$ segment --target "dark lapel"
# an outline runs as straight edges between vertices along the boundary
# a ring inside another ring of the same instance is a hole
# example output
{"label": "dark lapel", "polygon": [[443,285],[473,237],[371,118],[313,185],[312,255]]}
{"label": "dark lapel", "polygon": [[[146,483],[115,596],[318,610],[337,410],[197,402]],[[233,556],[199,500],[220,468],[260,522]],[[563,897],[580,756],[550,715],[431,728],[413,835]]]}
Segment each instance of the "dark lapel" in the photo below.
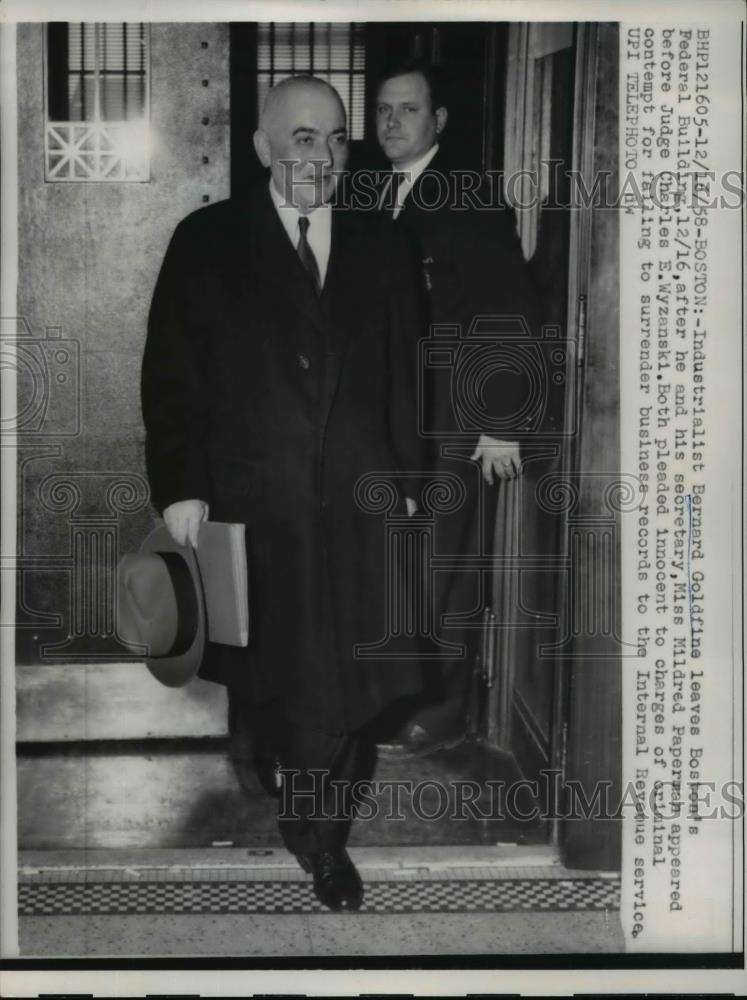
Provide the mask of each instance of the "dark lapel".
{"label": "dark lapel", "polygon": [[332,215],[332,232],[331,251],[321,301],[327,321],[327,378],[325,396],[328,415],[337,392],[348,346],[354,330],[359,327],[368,307],[372,277],[368,272],[368,263],[360,230],[360,222],[353,213],[342,209],[334,209]]}
{"label": "dark lapel", "polygon": [[251,241],[251,266],[269,285],[275,287],[279,296],[290,301],[306,318],[321,330],[325,329],[326,321],[321,302],[303,265],[283,226],[269,193],[268,182],[264,182],[254,190],[249,206]]}
{"label": "dark lapel", "polygon": [[321,298],[321,303],[328,326],[328,350],[340,365],[345,352],[351,327],[365,305],[362,296],[365,291],[364,273],[357,259],[358,248],[351,234],[351,220],[346,210],[334,209],[332,215],[331,251]]}
{"label": "dark lapel", "polygon": [[328,416],[337,389],[350,333],[367,307],[366,296],[370,294],[370,278],[358,228],[360,224],[353,214],[342,209],[333,209],[330,259],[321,296],[317,296],[312,283],[285,231],[269,193],[268,184],[264,183],[253,192],[250,202],[242,210],[248,213],[250,233],[250,265],[254,275],[284,301],[287,300],[318,328],[324,339],[327,360],[323,404]]}
{"label": "dark lapel", "polygon": [[[419,175],[404,201],[403,208],[398,217],[397,221],[401,220],[405,215],[415,213],[421,214],[425,212],[432,213],[437,205],[440,199],[446,196],[448,184],[450,183],[450,173],[442,149],[439,149],[424,171]],[[437,173],[447,177],[447,184],[440,178],[436,177]]]}

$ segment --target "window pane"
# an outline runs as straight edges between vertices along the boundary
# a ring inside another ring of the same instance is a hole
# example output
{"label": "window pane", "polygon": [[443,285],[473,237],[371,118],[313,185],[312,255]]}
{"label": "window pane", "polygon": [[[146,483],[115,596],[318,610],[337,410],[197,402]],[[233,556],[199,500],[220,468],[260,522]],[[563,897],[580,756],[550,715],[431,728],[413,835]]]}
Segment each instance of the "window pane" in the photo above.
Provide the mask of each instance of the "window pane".
{"label": "window pane", "polygon": [[271,32],[271,25],[267,23],[258,24],[257,33],[257,67],[260,72],[269,70],[271,63],[271,46],[270,42]]}
{"label": "window pane", "polygon": [[77,72],[93,68],[94,60],[95,24],[70,24],[68,28],[69,32],[68,51],[69,55],[69,67],[71,72]]}
{"label": "window pane", "polygon": [[291,70],[292,64],[291,25],[287,23],[283,24],[277,23],[274,27],[274,43],[272,49],[274,57],[273,61],[276,69],[280,69]]}
{"label": "window pane", "polygon": [[365,134],[365,120],[366,116],[365,95],[365,79],[363,75],[354,75],[352,81],[352,100],[350,108],[348,109],[349,121],[349,129],[351,138],[356,139],[362,139]]}
{"label": "window pane", "polygon": [[270,84],[269,75],[260,73],[258,76],[257,85],[258,108],[260,113],[266,99],[267,94],[270,88]]}
{"label": "window pane", "polygon": [[293,68],[307,73],[311,67],[311,48],[310,41],[311,35],[309,23],[299,23],[292,26],[295,30],[292,34],[291,39],[293,51]]}
{"label": "window pane", "polygon": [[130,121],[143,119],[147,112],[147,33],[143,24],[116,24],[71,23],[49,25],[47,33],[48,87],[48,116],[50,121]]}
{"label": "window pane", "polygon": [[58,23],[46,25],[47,98],[45,131],[45,179],[49,181],[147,181],[149,177],[149,109],[148,105],[149,31],[142,23]]}
{"label": "window pane", "polygon": [[282,79],[290,75],[310,73],[330,82],[339,92],[348,116],[349,135],[353,139],[363,139],[365,132],[365,62],[364,29],[363,24],[317,22],[313,23],[299,22],[295,23],[260,23],[257,31],[258,111],[261,112],[268,90]]}
{"label": "window pane", "polygon": [[349,24],[336,24],[331,26],[329,45],[330,51],[329,62],[331,70],[350,70],[352,61],[351,46],[351,33]]}
{"label": "window pane", "polygon": [[103,67],[110,71],[124,71],[126,59],[125,50],[126,40],[124,26],[115,24],[101,24],[101,35],[100,50]]}
{"label": "window pane", "polygon": [[353,46],[352,59],[353,57],[352,67],[354,71],[361,73],[365,72],[365,57],[364,34],[364,26],[356,23],[353,27]]}
{"label": "window pane", "polygon": [[70,75],[69,80],[69,106],[65,121],[81,121],[92,120],[93,116],[95,80],[92,76]]}
{"label": "window pane", "polygon": [[315,64],[319,72],[329,71],[330,67],[330,43],[331,25],[328,23],[317,23],[314,26],[315,49],[316,53]]}

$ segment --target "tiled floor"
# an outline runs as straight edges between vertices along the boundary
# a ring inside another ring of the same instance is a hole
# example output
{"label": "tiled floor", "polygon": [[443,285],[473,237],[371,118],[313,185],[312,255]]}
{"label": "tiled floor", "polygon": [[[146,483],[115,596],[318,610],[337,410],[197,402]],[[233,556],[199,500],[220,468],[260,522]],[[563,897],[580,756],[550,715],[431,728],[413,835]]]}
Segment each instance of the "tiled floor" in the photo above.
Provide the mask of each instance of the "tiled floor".
{"label": "tiled floor", "polygon": [[514,766],[509,757],[468,743],[421,759],[380,756],[375,775],[384,788],[405,781],[431,786],[440,781],[449,791],[447,813],[431,820],[432,803],[423,796],[422,817],[405,801],[408,822],[390,822],[386,801],[373,820],[354,824],[349,846],[367,890],[361,911],[343,915],[324,910],[313,895],[311,880],[279,843],[274,802],[263,793],[252,770],[233,772],[225,746],[113,754],[111,749],[32,754],[19,761],[19,841],[30,849],[21,853],[19,872],[20,951],[22,956],[89,958],[220,957],[243,958],[558,954],[619,953],[625,949],[619,921],[619,878],[605,873],[565,871],[557,862],[540,825],[509,820],[502,812],[500,798],[480,802],[479,816],[452,816],[458,786],[468,779],[487,791],[512,780]]}
{"label": "tiled floor", "polygon": [[367,887],[364,905],[359,913],[340,915],[324,910],[314,897],[309,879],[285,852],[273,848],[261,854],[240,850],[108,852],[104,851],[29,852],[22,854],[19,872],[20,936],[21,954],[28,956],[242,956],[544,954],[620,952],[624,950],[618,915],[619,878],[608,873],[570,871],[553,862],[548,848],[440,848],[421,849],[365,848],[351,851]]}

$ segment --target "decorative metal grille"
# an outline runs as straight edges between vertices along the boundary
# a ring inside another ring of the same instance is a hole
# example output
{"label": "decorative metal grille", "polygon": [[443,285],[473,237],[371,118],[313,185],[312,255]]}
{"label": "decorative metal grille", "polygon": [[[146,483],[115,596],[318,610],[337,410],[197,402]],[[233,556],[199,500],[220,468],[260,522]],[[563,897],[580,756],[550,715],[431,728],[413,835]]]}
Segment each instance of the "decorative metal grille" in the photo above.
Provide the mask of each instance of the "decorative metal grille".
{"label": "decorative metal grille", "polygon": [[45,141],[46,181],[147,181],[149,177],[148,136],[146,128],[134,129],[127,123],[94,123],[57,122],[47,123]]}
{"label": "decorative metal grille", "polygon": [[275,84],[288,77],[301,74],[311,74],[329,82],[340,94],[347,114],[349,135],[352,140],[364,139],[365,132],[365,52],[364,25],[353,23],[271,23],[258,24],[257,68],[258,72],[258,110],[261,111],[267,93]]}
{"label": "decorative metal grille", "polygon": [[50,181],[149,181],[149,34],[146,24],[115,24],[55,23],[47,25],[47,118],[45,126],[45,180]]}

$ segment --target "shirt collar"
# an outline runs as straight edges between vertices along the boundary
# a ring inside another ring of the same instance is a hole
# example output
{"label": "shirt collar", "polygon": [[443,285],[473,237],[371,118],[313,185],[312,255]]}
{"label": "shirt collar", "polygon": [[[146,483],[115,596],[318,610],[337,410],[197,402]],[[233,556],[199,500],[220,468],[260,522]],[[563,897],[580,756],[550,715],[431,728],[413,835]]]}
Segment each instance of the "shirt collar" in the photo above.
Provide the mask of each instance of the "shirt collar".
{"label": "shirt collar", "polygon": [[[270,195],[285,229],[295,246],[298,236],[298,222],[301,214],[296,207],[286,201],[285,196],[278,192],[271,178],[269,184]],[[330,204],[326,203],[314,209],[306,216],[309,220],[310,230],[316,227],[317,223],[328,226],[331,222],[331,214],[332,208]]]}
{"label": "shirt collar", "polygon": [[[327,203],[318,207],[306,216],[309,221],[307,239],[317,261],[322,285],[325,281],[331,251],[332,231],[332,206]],[[292,246],[297,249],[300,238],[299,222],[301,215],[295,207],[286,203],[284,196],[277,192],[270,179],[270,195],[284,229]]]}
{"label": "shirt collar", "polygon": [[394,172],[402,173],[406,176],[400,187],[405,187],[410,188],[414,185],[418,178],[426,169],[439,150],[439,145],[437,142],[433,147],[419,159],[405,168],[393,168]]}

